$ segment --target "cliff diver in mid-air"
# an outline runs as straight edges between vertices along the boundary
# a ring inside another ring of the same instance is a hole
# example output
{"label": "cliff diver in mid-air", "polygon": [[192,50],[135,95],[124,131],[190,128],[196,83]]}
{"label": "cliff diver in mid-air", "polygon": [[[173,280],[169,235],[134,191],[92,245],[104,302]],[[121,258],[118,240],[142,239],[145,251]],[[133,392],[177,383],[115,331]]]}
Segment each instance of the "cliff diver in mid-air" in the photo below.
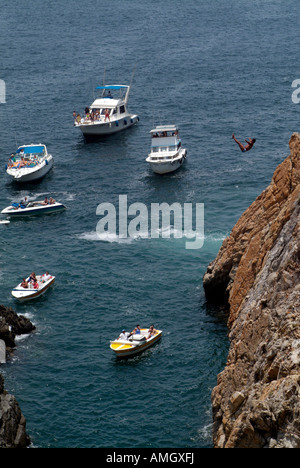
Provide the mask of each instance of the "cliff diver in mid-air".
{"label": "cliff diver in mid-air", "polygon": [[235,138],[234,134],[232,134],[232,138],[239,146],[242,152],[246,152],[252,149],[253,146],[256,140],[256,139],[252,138],[254,139],[249,138],[249,141],[245,139],[245,141],[247,144],[248,145],[244,145]]}

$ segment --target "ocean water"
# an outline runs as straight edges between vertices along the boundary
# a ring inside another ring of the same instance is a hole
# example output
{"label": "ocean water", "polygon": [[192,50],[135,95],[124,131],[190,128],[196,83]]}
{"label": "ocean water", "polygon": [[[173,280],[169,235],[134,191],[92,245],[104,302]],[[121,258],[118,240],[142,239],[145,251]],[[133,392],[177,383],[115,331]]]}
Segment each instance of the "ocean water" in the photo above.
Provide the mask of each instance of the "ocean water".
{"label": "ocean water", "polygon": [[[0,79],[6,83],[6,102],[0,104],[1,166],[0,209],[26,196],[33,200],[51,196],[66,204],[67,210],[60,214],[14,221],[0,230],[0,301],[29,317],[36,326],[36,332],[19,340],[13,356],[1,370],[5,378],[6,389],[15,395],[25,416],[33,447],[199,448],[212,446],[211,392],[226,361],[228,349],[226,321],[223,312],[206,304],[201,278],[238,218],[269,183],[276,167],[289,153],[288,142],[291,134],[299,129],[299,107],[292,102],[292,81],[299,78],[299,36],[294,2],[277,0],[232,1],[173,0],[89,1],[20,1],[16,2],[2,1],[0,23]],[[187,238],[120,238],[109,233],[99,238],[96,229],[99,218],[95,212],[100,202],[118,206],[119,195],[127,195],[129,204],[139,202],[150,208],[152,203],[204,203],[205,222],[204,243],[201,249],[186,249]],[[132,81],[129,108],[140,116],[140,124],[122,133],[88,143],[73,126],[72,110],[81,111],[93,101],[95,87],[102,84],[128,84]],[[188,150],[188,159],[179,171],[163,177],[153,174],[145,161],[150,145],[149,131],[155,124],[178,123],[183,144]],[[5,163],[18,144],[46,143],[55,161],[54,169],[39,183],[18,186],[10,181],[5,172]],[[117,336],[122,328],[132,329],[138,323],[146,327],[152,323],[163,331],[163,338],[157,345],[131,360],[117,361],[109,347],[109,341]],[[19,304],[12,299],[11,290],[25,274],[46,270],[57,276],[54,287],[35,302]],[[240,140],[253,136],[258,140],[251,152],[243,155],[231,138],[233,131]]]}

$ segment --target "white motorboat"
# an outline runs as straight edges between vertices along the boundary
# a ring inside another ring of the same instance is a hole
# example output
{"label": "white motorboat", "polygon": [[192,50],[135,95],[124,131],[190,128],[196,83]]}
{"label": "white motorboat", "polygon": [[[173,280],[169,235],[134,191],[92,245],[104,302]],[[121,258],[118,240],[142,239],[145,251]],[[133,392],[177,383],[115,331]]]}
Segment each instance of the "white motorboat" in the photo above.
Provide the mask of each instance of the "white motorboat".
{"label": "white motorboat", "polygon": [[145,161],[150,164],[151,169],[156,173],[160,174],[164,174],[172,172],[178,169],[184,162],[187,156],[187,149],[182,148],[179,136],[178,128],[174,125],[167,125],[163,126],[158,126],[151,130],[150,132],[152,136],[151,141],[151,151]]}
{"label": "white motorboat", "polygon": [[84,136],[89,137],[96,137],[109,135],[121,131],[130,127],[139,121],[138,115],[129,113],[128,108],[128,101],[130,86],[126,85],[108,85],[104,86],[98,86],[96,89],[101,91],[101,96],[95,100],[85,111],[85,116],[81,118],[80,114],[74,114],[74,125],[81,130]]}
{"label": "white motorboat", "polygon": [[36,276],[37,281],[36,284],[29,282],[29,277],[26,279],[27,287],[22,286],[23,283],[18,284],[11,292],[12,296],[20,301],[24,301],[34,299],[40,296],[45,293],[48,289],[55,281],[55,276],[47,274],[42,275]]}
{"label": "white motorboat", "polygon": [[162,330],[155,330],[155,333],[148,338],[149,330],[148,328],[140,328],[140,334],[134,334],[130,336],[126,339],[117,339],[110,342],[110,347],[115,353],[119,357],[129,357],[137,354],[143,351],[159,341],[162,336]]}
{"label": "white motorboat", "polygon": [[50,171],[53,166],[54,162],[52,155],[48,153],[46,146],[43,144],[31,144],[21,146],[17,149],[16,153],[11,156],[8,162],[6,170],[7,174],[13,178],[16,182],[30,182],[38,180],[45,176]]}
{"label": "white motorboat", "polygon": [[46,204],[46,202],[41,200],[42,201],[34,201],[26,203],[27,202],[13,203],[1,211],[1,214],[9,216],[14,218],[26,216],[33,216],[37,215],[54,213],[62,211],[66,209],[66,206],[61,203],[54,201],[56,202]]}

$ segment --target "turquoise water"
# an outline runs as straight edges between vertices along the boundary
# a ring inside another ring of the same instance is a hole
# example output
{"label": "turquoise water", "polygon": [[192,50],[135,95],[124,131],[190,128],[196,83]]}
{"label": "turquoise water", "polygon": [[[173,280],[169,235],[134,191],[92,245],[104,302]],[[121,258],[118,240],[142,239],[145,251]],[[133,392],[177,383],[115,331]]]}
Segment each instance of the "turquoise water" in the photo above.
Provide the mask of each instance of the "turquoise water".
{"label": "turquoise water", "polygon": [[[27,420],[27,429],[34,447],[107,447],[126,448],[211,447],[211,391],[226,362],[228,347],[226,323],[222,312],[206,305],[201,279],[208,264],[216,255],[224,239],[243,212],[269,183],[276,167],[288,153],[288,140],[299,125],[299,107],[291,102],[292,80],[297,79],[299,39],[294,1],[198,1],[92,1],[48,2],[19,0],[18,8],[6,1],[1,9],[0,28],[0,78],[6,82],[6,104],[0,104],[2,181],[0,187],[0,200],[2,208],[24,196],[36,199],[49,195],[66,204],[68,210],[61,214],[15,221],[1,229],[0,265],[1,275],[1,302],[30,318],[37,327],[36,333],[20,340],[11,360],[2,368],[7,390],[16,396]],[[151,203],[203,203],[205,208],[205,239],[202,249],[186,250],[184,239],[98,237],[96,207],[105,202],[117,205],[120,194],[128,195],[128,203],[142,202],[150,209]],[[133,76],[129,105],[141,117],[138,126],[100,141],[86,142],[73,126],[72,111],[81,111],[94,99],[94,88],[102,82],[128,84]],[[175,123],[179,125],[183,144],[188,150],[188,160],[178,172],[164,177],[152,174],[145,161],[150,145],[150,130],[154,124]],[[5,163],[18,144],[44,142],[54,157],[55,167],[41,182],[24,186],[14,185],[5,175]],[[145,327],[153,323],[164,331],[161,342],[130,361],[117,361],[109,347],[109,340],[115,338],[123,327],[131,330],[138,322]],[[55,286],[34,303],[17,304],[11,296],[10,291],[26,273],[47,270],[56,276]],[[230,137],[233,131],[240,140],[253,135],[257,140],[254,150],[243,155]]]}

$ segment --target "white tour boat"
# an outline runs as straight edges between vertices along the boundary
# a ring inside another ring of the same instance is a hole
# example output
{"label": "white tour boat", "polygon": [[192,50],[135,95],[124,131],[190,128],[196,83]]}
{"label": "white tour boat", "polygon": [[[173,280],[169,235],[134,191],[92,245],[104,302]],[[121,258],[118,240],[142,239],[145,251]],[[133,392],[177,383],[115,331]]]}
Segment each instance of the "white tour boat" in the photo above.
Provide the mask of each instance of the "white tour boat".
{"label": "white tour boat", "polygon": [[182,148],[179,136],[178,128],[174,125],[167,125],[163,126],[158,126],[149,132],[152,134],[151,143],[151,150],[146,160],[150,165],[151,169],[156,173],[160,174],[164,174],[172,172],[178,169],[182,165],[186,158],[187,154],[187,149]]}
{"label": "white tour boat", "polygon": [[45,176],[53,166],[54,162],[52,155],[48,153],[46,146],[42,144],[33,144],[29,145],[25,145],[21,146],[17,149],[16,153],[11,156],[7,165],[6,173],[18,182],[30,182],[38,180]]}
{"label": "white tour boat", "polygon": [[38,201],[34,201],[26,203],[27,202],[13,203],[1,211],[0,213],[14,218],[26,216],[31,216],[43,214],[47,214],[59,212],[65,210],[66,206],[61,203],[57,202],[50,202],[46,204],[46,202],[42,200]]}
{"label": "white tour boat", "polygon": [[55,276],[50,275],[46,273],[47,274],[36,276],[37,282],[36,284],[29,282],[30,277],[26,278],[27,287],[22,287],[23,283],[21,283],[13,289],[11,293],[13,297],[20,301],[24,301],[34,299],[40,296],[45,293],[48,289],[55,281]]}
{"label": "white tour boat", "polygon": [[139,119],[138,115],[129,113],[128,108],[128,101],[130,86],[126,85],[107,85],[105,86],[99,86],[95,89],[101,90],[101,97],[94,100],[90,107],[85,109],[85,116],[81,118],[80,114],[73,114],[74,118],[74,125],[81,130],[84,136],[89,137],[97,136],[96,137],[109,135],[126,129],[137,123]]}
{"label": "white tour boat", "polygon": [[159,341],[162,336],[162,330],[155,330],[155,334],[148,338],[149,328],[141,328],[140,334],[134,334],[130,336],[126,339],[117,339],[110,342],[110,347],[115,353],[119,357],[129,357],[137,354],[143,351]]}

